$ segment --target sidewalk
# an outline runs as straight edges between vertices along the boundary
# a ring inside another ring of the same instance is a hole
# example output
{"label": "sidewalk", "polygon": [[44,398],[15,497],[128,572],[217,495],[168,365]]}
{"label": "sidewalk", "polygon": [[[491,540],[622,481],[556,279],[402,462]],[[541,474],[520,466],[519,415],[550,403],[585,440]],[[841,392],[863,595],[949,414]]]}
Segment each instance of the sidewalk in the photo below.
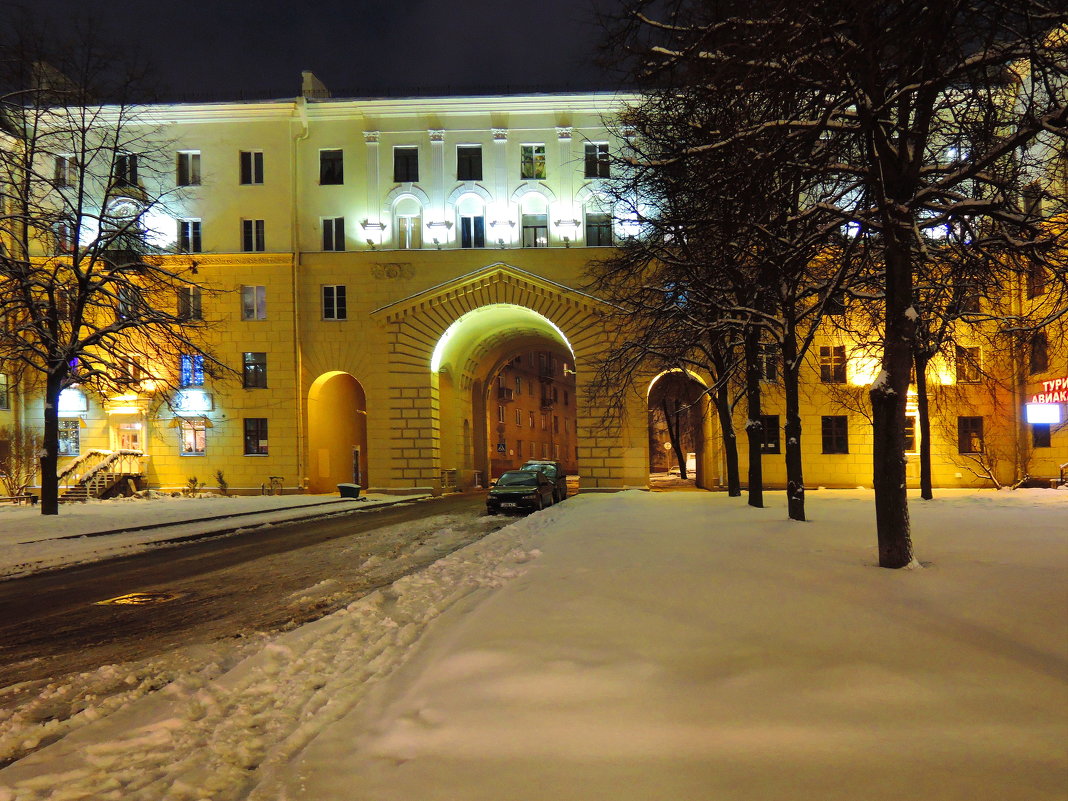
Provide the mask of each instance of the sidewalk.
{"label": "sidewalk", "polygon": [[0,579],[137,552],[169,543],[349,510],[412,502],[429,496],[425,494],[402,496],[378,494],[362,495],[359,500],[343,499],[335,493],[323,495],[229,496],[126,498],[61,505],[59,516],[42,516],[39,507],[0,504]]}

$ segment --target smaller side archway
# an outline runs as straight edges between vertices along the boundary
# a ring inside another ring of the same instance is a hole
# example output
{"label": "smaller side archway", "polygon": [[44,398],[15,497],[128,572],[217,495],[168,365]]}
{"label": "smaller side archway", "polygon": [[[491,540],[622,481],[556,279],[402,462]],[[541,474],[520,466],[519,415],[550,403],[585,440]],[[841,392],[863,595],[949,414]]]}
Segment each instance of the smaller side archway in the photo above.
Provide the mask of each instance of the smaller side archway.
{"label": "smaller side archway", "polygon": [[679,468],[696,487],[712,489],[715,473],[712,443],[711,406],[706,383],[689,371],[671,370],[660,374],[651,381],[648,390],[650,474],[665,473],[673,467]]}
{"label": "smaller side archway", "polygon": [[365,392],[359,381],[348,372],[332,371],[320,375],[311,385],[308,396],[308,488],[310,492],[334,492],[339,483],[356,483],[364,487],[368,486],[367,410]]}

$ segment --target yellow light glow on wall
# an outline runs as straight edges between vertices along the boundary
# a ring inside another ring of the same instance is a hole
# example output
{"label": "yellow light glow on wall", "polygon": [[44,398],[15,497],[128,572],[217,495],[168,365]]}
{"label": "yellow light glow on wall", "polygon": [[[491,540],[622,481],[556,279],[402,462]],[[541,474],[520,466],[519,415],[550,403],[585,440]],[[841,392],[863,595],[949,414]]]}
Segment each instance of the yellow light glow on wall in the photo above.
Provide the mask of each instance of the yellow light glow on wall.
{"label": "yellow light glow on wall", "polygon": [[881,372],[881,363],[878,357],[870,355],[851,355],[847,363],[847,367],[851,374],[849,380],[853,386],[869,386],[874,382]]}

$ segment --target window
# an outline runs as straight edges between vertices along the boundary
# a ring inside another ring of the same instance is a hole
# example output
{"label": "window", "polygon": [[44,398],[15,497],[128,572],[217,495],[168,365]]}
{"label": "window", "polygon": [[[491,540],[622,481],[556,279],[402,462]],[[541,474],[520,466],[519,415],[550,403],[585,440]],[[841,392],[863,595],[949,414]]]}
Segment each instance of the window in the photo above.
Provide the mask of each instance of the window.
{"label": "window", "polygon": [[245,252],[261,252],[265,250],[265,241],[264,220],[243,219],[242,222],[242,250]]}
{"label": "window", "polygon": [[395,183],[414,182],[419,181],[418,156],[418,147],[395,147],[393,151],[394,161],[394,175],[393,179]]}
{"label": "window", "polygon": [[1030,299],[1043,295],[1046,291],[1047,279],[1045,268],[1039,264],[1033,264],[1028,266],[1026,275],[1027,297]]}
{"label": "window", "polygon": [[243,357],[243,388],[267,388],[267,357],[265,352],[244,352]]}
{"label": "window", "polygon": [[59,220],[53,224],[53,255],[65,255],[74,253],[75,246],[71,223],[67,220]]}
{"label": "window", "polygon": [[179,151],[176,155],[176,182],[178,186],[195,186],[201,184],[201,155],[199,151]]}
{"label": "window", "polygon": [[829,316],[843,316],[846,312],[846,296],[843,290],[837,290],[828,296],[827,300],[824,306],[824,313]]}
{"label": "window", "polygon": [[536,458],[536,443],[532,441],[528,445],[528,458]]}
{"label": "window", "polygon": [[246,321],[253,320],[266,320],[266,286],[241,286],[241,319]]}
{"label": "window", "polygon": [[177,317],[181,320],[198,320],[202,319],[202,295],[200,287],[192,286],[179,287],[177,291]]}
{"label": "window", "polygon": [[243,185],[258,185],[264,183],[264,172],[263,151],[240,151],[240,183]]}
{"label": "window", "polygon": [[541,430],[546,431],[548,430],[548,415],[542,413],[540,421],[541,425]]}
{"label": "window", "polygon": [[917,439],[916,435],[917,427],[917,420],[915,416],[909,415],[905,419],[905,429],[904,433],[905,445],[905,452],[910,453],[917,453]]}
{"label": "window", "polygon": [[485,225],[483,216],[460,216],[460,236],[462,248],[481,248],[485,247]]}
{"label": "window", "polygon": [[774,344],[762,344],[758,356],[758,368],[760,376],[760,380],[772,383],[778,383],[778,364],[780,356],[779,346]]}
{"label": "window", "polygon": [[57,288],[55,291],[55,303],[58,319],[66,321],[71,321],[74,310],[74,298],[71,290],[64,288]]}
{"label": "window", "polygon": [[821,346],[819,350],[820,358],[820,379],[822,383],[828,383],[841,384],[846,382],[846,356],[844,344],[835,346]]}
{"label": "window", "polygon": [[958,452],[962,454],[978,454],[983,452],[984,445],[983,416],[958,416]]}
{"label": "window", "polygon": [[760,415],[762,436],[761,452],[768,454],[776,454],[780,453],[780,440],[779,415]]}
{"label": "window", "polygon": [[821,420],[822,440],[822,453],[827,454],[848,454],[848,416],[823,416]]}
{"label": "window", "polygon": [[1049,369],[1048,344],[1048,339],[1045,332],[1034,332],[1031,337],[1030,343],[1029,364],[1029,370],[1030,374],[1034,374],[1044,372]]}
{"label": "window", "polygon": [[181,418],[179,425],[180,447],[180,456],[201,456],[206,454],[206,421],[202,418],[191,419]]}
{"label": "window", "polygon": [[957,345],[956,350],[955,370],[957,383],[977,383],[980,379],[980,350],[979,346],[969,347],[964,347]]}
{"label": "window", "polygon": [[584,177],[589,178],[610,178],[609,148],[607,143],[585,143],[585,166]]}
{"label": "window", "polygon": [[521,145],[521,180],[544,180],[546,176],[545,148],[544,144]]}
{"label": "window", "polygon": [[548,217],[547,213],[533,214],[523,213],[521,217],[522,223],[522,246],[528,248],[548,246]]}
{"label": "window", "polygon": [[66,155],[55,156],[55,163],[54,182],[57,187],[71,187],[74,183],[77,172],[77,163],[74,157]]}
{"label": "window", "polygon": [[119,320],[131,320],[136,318],[138,314],[140,306],[140,299],[138,289],[132,286],[119,286],[117,290],[117,315]]}
{"label": "window", "polygon": [[197,219],[178,220],[178,248],[181,252],[188,253],[198,253],[202,251],[201,236],[201,220]]}
{"label": "window", "polygon": [[463,145],[457,147],[457,181],[482,180],[483,176],[482,159],[482,149],[480,145]]}
{"label": "window", "polygon": [[346,285],[322,285],[322,315],[324,320],[347,320],[346,295]]}
{"label": "window", "polygon": [[970,314],[976,314],[980,312],[980,293],[977,285],[970,283],[961,283],[956,285],[954,297],[951,306],[951,310],[961,315]]}
{"label": "window", "polygon": [[9,380],[7,375],[0,373],[0,410],[11,410],[10,401]]}
{"label": "window", "polygon": [[564,404],[565,406],[569,405],[569,392],[565,388],[564,393]]}
{"label": "window", "polygon": [[1032,436],[1032,448],[1047,448],[1051,447],[1051,424],[1046,423],[1042,424],[1031,424]]}
{"label": "window", "polygon": [[244,418],[244,455],[268,455],[268,422],[266,418]]}
{"label": "window", "polygon": [[340,185],[344,183],[343,159],[343,151],[339,149],[319,150],[320,160],[319,181],[320,185]]}
{"label": "window", "polygon": [[523,454],[523,440],[516,440],[516,454],[521,458]]}
{"label": "window", "polygon": [[344,217],[322,218],[323,234],[323,251],[345,251],[345,243]]}
{"label": "window", "polygon": [[522,427],[522,411],[518,407],[515,411],[515,422],[517,426]]}
{"label": "window", "polygon": [[613,245],[612,220],[611,215],[602,213],[594,213],[586,212],[585,237],[587,246],[609,246]]}
{"label": "window", "polygon": [[138,182],[138,160],[136,154],[117,154],[115,164],[115,181],[117,185],[125,187],[136,186]]}
{"label": "window", "polygon": [[559,421],[559,417],[554,415],[553,418],[553,429],[554,433],[559,433],[560,429]]}
{"label": "window", "polygon": [[204,383],[204,359],[203,355],[193,354],[181,354],[179,361],[179,386],[183,388],[198,387],[202,387]]}
{"label": "window", "polygon": [[541,451],[542,449],[542,459],[549,459],[549,443],[543,441]]}
{"label": "window", "polygon": [[522,391],[522,376],[516,376],[515,381],[515,392],[516,396],[521,395]]}
{"label": "window", "polygon": [[528,423],[530,428],[533,429],[535,428],[535,412],[528,412]]}
{"label": "window", "polygon": [[399,249],[417,249],[422,247],[422,238],[421,207],[419,201],[410,195],[399,199],[394,208],[394,222],[396,233],[396,244]]}
{"label": "window", "polygon": [[58,456],[76,456],[80,454],[80,419],[60,419],[58,422],[59,427],[58,438]]}
{"label": "window", "polygon": [[505,407],[502,405],[498,405],[498,412],[497,416],[498,422],[505,423]]}

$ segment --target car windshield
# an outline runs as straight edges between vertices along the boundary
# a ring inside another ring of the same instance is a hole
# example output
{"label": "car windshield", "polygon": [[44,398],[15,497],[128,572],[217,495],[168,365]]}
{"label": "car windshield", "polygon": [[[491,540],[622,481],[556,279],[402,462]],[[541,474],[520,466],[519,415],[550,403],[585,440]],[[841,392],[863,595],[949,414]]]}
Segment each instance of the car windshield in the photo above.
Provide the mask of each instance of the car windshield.
{"label": "car windshield", "polygon": [[530,464],[522,467],[520,470],[532,472],[543,471],[548,477],[553,477],[556,471],[555,466],[550,464]]}
{"label": "car windshield", "polygon": [[497,486],[537,486],[537,478],[534,474],[522,472],[510,472],[502,475],[497,482]]}

